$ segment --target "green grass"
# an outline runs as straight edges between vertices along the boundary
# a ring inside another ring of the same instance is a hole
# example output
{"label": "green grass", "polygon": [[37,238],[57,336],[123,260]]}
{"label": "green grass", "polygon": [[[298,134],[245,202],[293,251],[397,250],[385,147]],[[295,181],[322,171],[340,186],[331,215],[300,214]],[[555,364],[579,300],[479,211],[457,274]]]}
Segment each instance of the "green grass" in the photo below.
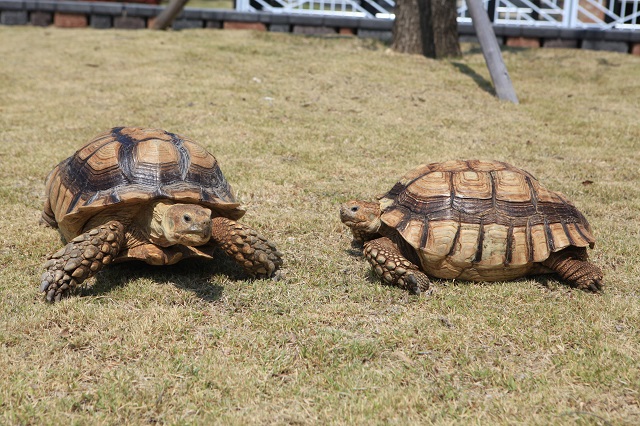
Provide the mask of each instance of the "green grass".
{"label": "green grass", "polygon": [[[640,293],[638,283],[640,248],[640,125],[638,119],[640,57],[580,50],[504,50],[504,57],[521,104],[500,103],[493,94],[486,66],[477,47],[464,45],[464,57],[444,62],[395,53],[371,40],[212,30],[170,32],[74,30],[2,27],[0,31],[0,209],[0,424],[531,424],[628,425],[640,423]],[[120,125],[159,127],[197,139],[219,158],[224,173],[248,208],[244,221],[275,241],[286,257],[282,281],[248,281],[229,260],[192,260],[166,268],[127,264],[105,269],[77,295],[52,306],[44,303],[37,291],[43,260],[61,245],[55,231],[37,225],[43,201],[43,179],[51,168],[98,132]],[[485,284],[434,281],[434,295],[417,297],[376,282],[362,259],[349,253],[350,235],[338,220],[338,204],[351,198],[370,198],[390,188],[400,175],[417,164],[457,158],[501,159],[531,171],[546,187],[566,193],[589,218],[598,242],[590,257],[605,270],[606,290],[600,296],[571,290],[551,277]]]}

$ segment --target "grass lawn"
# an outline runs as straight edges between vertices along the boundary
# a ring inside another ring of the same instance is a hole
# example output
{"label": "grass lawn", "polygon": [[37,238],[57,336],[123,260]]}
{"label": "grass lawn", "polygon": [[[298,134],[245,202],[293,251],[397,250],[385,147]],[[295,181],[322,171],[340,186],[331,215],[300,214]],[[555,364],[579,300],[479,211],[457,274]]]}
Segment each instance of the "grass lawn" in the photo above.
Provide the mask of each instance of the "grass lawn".
{"label": "grass lawn", "polygon": [[[0,27],[0,41],[0,424],[437,424],[640,425],[640,104],[640,57],[615,53],[558,49],[504,50],[504,57],[521,104],[502,103],[494,97],[486,67],[478,46],[463,45],[464,57],[446,61],[397,54],[375,41],[339,37],[325,38],[238,31],[200,30],[174,32]],[[46,172],[89,139],[112,126],[154,126],[195,139],[212,151],[249,213],[242,219],[276,243],[285,256],[282,280],[248,280],[231,261],[190,260],[165,268],[132,263],[113,266],[100,273],[77,295],[51,306],[37,292],[44,259],[61,246],[55,230],[38,226]],[[499,159],[527,169],[548,188],[564,192],[589,219],[598,242],[589,255],[605,271],[605,292],[596,295],[570,289],[552,276],[486,284],[434,280],[435,293],[418,298],[374,280],[365,262],[350,250],[350,235],[338,219],[338,204],[353,198],[371,198],[389,189],[404,172],[421,163],[460,158]]]}

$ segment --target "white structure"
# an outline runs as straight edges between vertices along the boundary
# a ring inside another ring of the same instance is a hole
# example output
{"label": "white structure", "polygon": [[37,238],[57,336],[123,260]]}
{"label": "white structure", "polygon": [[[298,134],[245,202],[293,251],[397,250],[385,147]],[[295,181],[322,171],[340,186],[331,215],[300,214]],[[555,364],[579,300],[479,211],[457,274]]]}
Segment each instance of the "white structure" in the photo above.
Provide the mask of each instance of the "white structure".
{"label": "white structure", "polygon": [[[484,6],[494,24],[575,29],[591,28],[604,29],[625,29],[640,30],[640,0],[484,0]],[[388,19],[393,19],[393,9],[395,5],[394,0],[236,0],[236,10],[245,12],[260,11],[275,13],[323,15]],[[464,0],[458,0],[458,22],[471,22]]]}

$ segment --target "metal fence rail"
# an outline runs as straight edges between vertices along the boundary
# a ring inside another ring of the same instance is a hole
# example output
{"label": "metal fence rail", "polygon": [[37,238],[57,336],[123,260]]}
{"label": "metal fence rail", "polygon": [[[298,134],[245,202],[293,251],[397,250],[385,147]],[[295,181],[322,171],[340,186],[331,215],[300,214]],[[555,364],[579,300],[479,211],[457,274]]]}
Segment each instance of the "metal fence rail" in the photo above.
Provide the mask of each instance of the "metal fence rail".
{"label": "metal fence rail", "polygon": [[293,0],[236,0],[236,10],[245,12],[256,11],[262,11],[274,13],[331,15],[355,17],[369,17],[388,18],[395,5],[394,0]]}
{"label": "metal fence rail", "polygon": [[[575,29],[586,28],[640,30],[640,0],[484,0],[484,6],[494,24]],[[394,0],[236,0],[236,10],[245,12],[260,11],[275,13],[323,15],[393,19]],[[471,22],[464,0],[458,0],[458,22]]]}

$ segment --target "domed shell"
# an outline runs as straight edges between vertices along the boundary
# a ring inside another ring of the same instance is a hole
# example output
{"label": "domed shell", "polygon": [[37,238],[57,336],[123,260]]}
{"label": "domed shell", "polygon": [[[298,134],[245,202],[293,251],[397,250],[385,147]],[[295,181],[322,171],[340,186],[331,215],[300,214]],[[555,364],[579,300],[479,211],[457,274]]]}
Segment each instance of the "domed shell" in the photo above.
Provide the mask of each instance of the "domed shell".
{"label": "domed shell", "polygon": [[380,198],[382,212],[381,219],[386,226],[397,231],[416,251],[425,270],[430,274],[439,278],[479,281],[506,280],[524,275],[532,271],[534,264],[546,260],[550,254],[570,246],[593,247],[595,241],[587,220],[564,195],[544,189],[530,173],[502,162],[472,160],[468,161],[454,161],[422,165],[409,172],[386,194]]}
{"label": "domed shell", "polygon": [[54,227],[59,227],[65,237],[78,235],[87,221],[96,214],[108,208],[133,205],[163,198],[183,203],[199,204],[210,208],[215,214],[238,220],[245,212],[236,201],[230,186],[224,177],[215,158],[200,145],[184,137],[161,130],[124,127],[117,127],[99,135],[53,169],[46,179],[46,194],[47,198],[42,216],[44,221]]}

